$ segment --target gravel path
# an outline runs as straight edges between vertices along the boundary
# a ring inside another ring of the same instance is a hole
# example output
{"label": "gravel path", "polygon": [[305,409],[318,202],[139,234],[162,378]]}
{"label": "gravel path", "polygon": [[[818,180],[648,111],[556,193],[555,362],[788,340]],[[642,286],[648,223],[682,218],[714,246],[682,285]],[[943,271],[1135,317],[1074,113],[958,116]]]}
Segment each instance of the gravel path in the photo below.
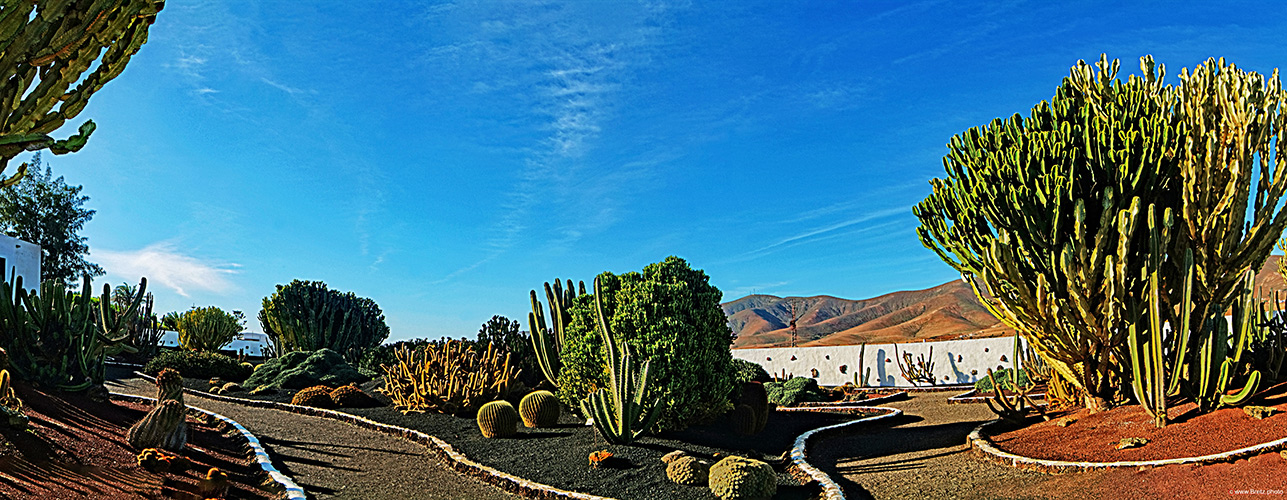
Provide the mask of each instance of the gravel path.
{"label": "gravel path", "polygon": [[1050,476],[993,464],[971,454],[965,438],[978,424],[996,418],[985,404],[946,404],[947,393],[912,394],[911,399],[882,405],[902,409],[905,414],[891,426],[873,427],[842,436],[831,437],[820,442],[811,451],[810,460],[842,484],[849,499],[914,499],[919,500],[1005,498],[1026,498],[1025,494],[1014,496],[1008,492],[1048,481]]}
{"label": "gravel path", "polygon": [[[423,446],[406,440],[331,420],[268,409],[252,408],[188,395],[189,403],[227,416],[239,422],[257,436],[273,457],[275,466],[305,489],[311,498],[324,499],[337,498],[510,499],[517,497],[495,487],[458,474],[427,454]],[[107,388],[114,392],[150,396],[155,396],[155,385],[142,379],[133,378],[107,382]]]}

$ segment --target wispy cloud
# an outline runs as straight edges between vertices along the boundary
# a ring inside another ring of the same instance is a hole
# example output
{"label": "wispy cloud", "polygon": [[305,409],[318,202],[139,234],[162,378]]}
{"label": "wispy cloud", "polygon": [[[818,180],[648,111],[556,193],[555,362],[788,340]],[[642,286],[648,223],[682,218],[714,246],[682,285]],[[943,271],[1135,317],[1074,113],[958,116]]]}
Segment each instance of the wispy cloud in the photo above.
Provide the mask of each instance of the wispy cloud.
{"label": "wispy cloud", "polygon": [[237,289],[228,277],[237,273],[236,264],[218,264],[209,262],[181,253],[172,242],[158,242],[138,250],[128,251],[94,250],[91,255],[108,271],[119,276],[134,276],[147,277],[151,283],[168,287],[183,297],[189,297],[189,291],[199,290],[220,294],[226,294]]}
{"label": "wispy cloud", "polygon": [[[884,219],[897,215],[909,214],[909,210],[903,207],[898,207],[879,210],[860,214],[840,221],[798,232],[782,238],[774,242],[732,257],[722,263],[742,262],[759,258],[789,248],[804,244],[813,243],[841,236],[854,236],[858,234],[867,233],[884,229],[890,229],[904,225],[902,221],[893,220],[871,225],[862,225],[868,222]],[[851,231],[841,231],[846,229]]]}

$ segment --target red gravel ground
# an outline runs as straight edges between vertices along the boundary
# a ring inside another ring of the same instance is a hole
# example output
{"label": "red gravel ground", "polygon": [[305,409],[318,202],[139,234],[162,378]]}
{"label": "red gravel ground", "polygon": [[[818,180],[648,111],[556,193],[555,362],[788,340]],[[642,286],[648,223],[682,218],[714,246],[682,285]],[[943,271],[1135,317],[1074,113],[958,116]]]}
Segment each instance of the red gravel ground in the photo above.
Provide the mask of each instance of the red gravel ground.
{"label": "red gravel ground", "polygon": [[[1287,438],[1287,411],[1282,411],[1260,421],[1248,415],[1240,408],[1228,408],[1200,415],[1192,402],[1168,409],[1174,422],[1159,430],[1140,406],[1132,405],[1097,413],[1090,413],[1083,409],[1073,413],[1054,414],[1050,421],[1040,422],[1021,429],[1000,433],[991,438],[997,448],[1022,456],[1050,460],[1105,462],[1167,459],[1200,456],[1224,452],[1271,441]],[[1287,410],[1287,383],[1279,384],[1251,403]],[[1122,438],[1139,437],[1148,439],[1148,443],[1142,447],[1119,450],[1115,447]],[[1056,424],[1068,416],[1077,420],[1064,428]]]}
{"label": "red gravel ground", "polygon": [[1287,493],[1287,462],[1277,453],[1268,453],[1235,462],[1204,465],[1175,465],[1141,470],[1128,468],[1065,474],[1050,477],[1045,481],[1016,488],[1003,490],[1006,498],[1106,499],[1110,498],[1173,499],[1283,498]]}
{"label": "red gravel ground", "polygon": [[258,483],[261,471],[248,457],[242,441],[224,435],[221,430],[188,417],[189,443],[182,455],[194,462],[194,470],[179,474],[156,474],[145,471],[136,464],[136,453],[126,442],[125,433],[129,426],[143,417],[149,407],[140,404],[116,402],[96,403],[78,394],[47,394],[20,384],[14,386],[26,404],[24,412],[32,420],[28,431],[0,431],[0,498],[80,499],[85,498],[198,498],[198,470],[201,476],[213,466],[229,474],[231,486],[225,498],[270,498],[278,496],[249,486]]}

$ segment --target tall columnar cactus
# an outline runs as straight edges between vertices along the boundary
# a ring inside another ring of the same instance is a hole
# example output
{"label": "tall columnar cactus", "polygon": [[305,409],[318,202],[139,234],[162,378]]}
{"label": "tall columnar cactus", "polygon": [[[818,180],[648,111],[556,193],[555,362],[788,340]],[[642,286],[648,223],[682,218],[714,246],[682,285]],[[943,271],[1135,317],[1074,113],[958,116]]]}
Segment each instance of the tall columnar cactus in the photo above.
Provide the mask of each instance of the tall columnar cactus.
{"label": "tall columnar cactus", "polygon": [[158,373],[155,379],[157,390],[157,404],[167,400],[173,400],[183,404],[184,402],[183,393],[184,391],[182,375],[176,370],[167,368]]}
{"label": "tall columnar cactus", "polygon": [[278,285],[274,294],[262,300],[262,309],[258,316],[260,323],[272,342],[278,355],[293,351],[315,351],[325,347],[342,354],[350,363],[356,363],[366,350],[381,345],[390,332],[381,309],[374,300],[329,288],[324,282],[295,280],[286,285]]}
{"label": "tall columnar cactus", "polygon": [[[80,150],[96,127],[92,121],[85,121],[77,133],[66,139],[56,140],[48,136],[81,112],[91,96],[123,71],[129,60],[147,40],[148,29],[164,5],[164,0],[92,0],[76,2],[5,2],[0,27],[0,81],[8,82],[0,90],[0,172],[16,156],[24,152],[48,149],[56,155]],[[14,176],[0,179],[0,186],[8,186],[17,182],[27,167],[23,163]],[[84,75],[96,61],[98,65],[91,73]]]}
{"label": "tall columnar cactus", "polygon": [[[1178,381],[1179,370],[1177,364],[1168,369],[1163,356],[1163,315],[1164,307],[1161,294],[1161,284],[1162,262],[1172,223],[1170,210],[1160,214],[1150,205],[1148,221],[1150,229],[1149,245],[1150,251],[1146,269],[1147,277],[1147,293],[1142,301],[1132,297],[1126,299],[1133,307],[1128,308],[1128,314],[1134,313],[1135,318],[1128,323],[1127,340],[1129,357],[1132,373],[1131,381],[1136,399],[1153,418],[1156,426],[1160,428],[1167,424],[1167,399],[1169,386],[1167,376],[1173,381]],[[1180,338],[1180,350],[1188,342],[1187,316],[1184,325],[1176,325],[1173,338]],[[1192,268],[1192,252],[1186,251],[1184,264],[1185,274],[1191,278]],[[1191,284],[1191,280],[1186,278],[1186,288]],[[1140,331],[1141,324],[1147,327],[1145,331]],[[1189,288],[1184,291],[1187,297]]]}
{"label": "tall columnar cactus", "polygon": [[1170,112],[1175,91],[1163,83],[1163,71],[1147,56],[1141,59],[1142,78],[1133,76],[1125,82],[1116,79],[1119,64],[1104,57],[1094,66],[1079,61],[1049,102],[1039,103],[1026,118],[1018,115],[952,137],[944,164],[948,178],[932,180],[933,193],[914,208],[920,240],[962,275],[988,310],[1024,337],[1052,368],[1084,394],[1083,403],[1093,409],[1105,408],[1115,392],[1120,367],[1114,360],[1124,341],[1126,306],[1117,297],[1143,297],[1147,280],[1140,274],[1148,258],[1146,247],[1129,243],[1143,238],[1131,232],[1143,216],[1139,207],[1154,205],[1156,210],[1179,209],[1180,192],[1178,151],[1183,137],[1180,119]]}
{"label": "tall columnar cactus", "polygon": [[[547,282],[544,287],[550,313],[551,326],[547,326],[544,312],[535,290],[530,291],[532,311],[529,315],[529,328],[531,332],[531,338],[538,363],[546,379],[555,388],[559,388],[558,375],[562,366],[560,359],[563,347],[564,332],[571,321],[570,308],[577,295],[573,293],[572,280],[567,280],[566,290],[562,285],[560,280],[556,278],[553,287]],[[584,282],[578,282],[580,295],[586,294]]]}
{"label": "tall columnar cactus", "polygon": [[866,342],[861,344],[857,370],[853,375],[854,385],[860,388],[867,387],[869,383],[871,372],[871,368],[867,366],[864,370],[865,362],[865,354]]}
{"label": "tall columnar cactus", "polygon": [[936,385],[937,381],[933,371],[933,347],[931,346],[929,351],[928,358],[922,353],[915,360],[910,352],[905,352],[899,357],[897,344],[894,344],[895,354],[895,358],[903,378],[914,385],[921,383],[925,383],[931,385]]}
{"label": "tall columnar cactus", "polygon": [[127,439],[131,446],[139,450],[150,448],[159,448],[176,452],[181,451],[187,442],[186,408],[182,403],[172,400],[166,400],[159,403],[138,422],[131,426],[127,433]]}
{"label": "tall columnar cactus", "polygon": [[125,344],[129,335],[125,328],[136,315],[146,289],[146,279],[142,279],[137,293],[122,311],[114,311],[110,298],[110,287],[105,285],[98,301],[92,300],[92,284],[89,277],[85,275],[80,294],[68,289],[63,283],[51,280],[42,283],[38,293],[23,288],[21,277],[16,278],[12,286],[7,282],[0,286],[0,329],[9,334],[0,336],[0,342],[9,352],[12,372],[23,379],[44,386],[67,391],[81,391],[94,387],[101,388],[105,378],[105,357],[123,352],[132,352],[133,348]]}
{"label": "tall columnar cactus", "polygon": [[650,360],[638,367],[631,355],[628,343],[616,339],[609,328],[602,301],[603,291],[597,278],[595,284],[595,300],[600,334],[604,343],[609,371],[609,387],[599,389],[580,402],[582,413],[593,418],[594,425],[607,441],[616,444],[629,444],[653,427],[660,417],[664,407],[660,397],[645,403],[648,390]]}
{"label": "tall columnar cactus", "polygon": [[[1256,321],[1257,312],[1251,290],[1254,285],[1254,276],[1251,271],[1245,271],[1241,277],[1240,288],[1236,290],[1235,300],[1233,304],[1232,330],[1222,314],[1206,318],[1200,331],[1190,378],[1193,393],[1200,410],[1208,411],[1224,406],[1239,406],[1249,401],[1259,388],[1262,376],[1259,370],[1253,370],[1244,378],[1239,375],[1246,362],[1243,357],[1258,325]],[[1237,380],[1245,380],[1244,385],[1234,394],[1226,393]],[[1231,345],[1234,352],[1228,352]]]}

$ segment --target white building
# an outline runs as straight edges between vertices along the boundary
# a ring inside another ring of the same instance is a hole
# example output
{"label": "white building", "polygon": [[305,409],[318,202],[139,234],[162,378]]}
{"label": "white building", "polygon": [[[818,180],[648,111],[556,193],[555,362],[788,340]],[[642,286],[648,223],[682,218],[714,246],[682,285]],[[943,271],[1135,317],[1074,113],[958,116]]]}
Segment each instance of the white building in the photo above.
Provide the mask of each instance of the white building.
{"label": "white building", "polygon": [[16,276],[22,278],[24,288],[29,289],[39,288],[42,253],[41,246],[5,235],[0,234],[0,272],[2,272],[4,281],[12,282]]}
{"label": "white building", "polygon": [[[225,353],[240,354],[250,357],[265,357],[265,350],[271,346],[271,342],[266,334],[255,332],[242,332],[236,336],[234,340],[219,349]],[[178,332],[165,331],[159,343],[160,347],[179,348]]]}

